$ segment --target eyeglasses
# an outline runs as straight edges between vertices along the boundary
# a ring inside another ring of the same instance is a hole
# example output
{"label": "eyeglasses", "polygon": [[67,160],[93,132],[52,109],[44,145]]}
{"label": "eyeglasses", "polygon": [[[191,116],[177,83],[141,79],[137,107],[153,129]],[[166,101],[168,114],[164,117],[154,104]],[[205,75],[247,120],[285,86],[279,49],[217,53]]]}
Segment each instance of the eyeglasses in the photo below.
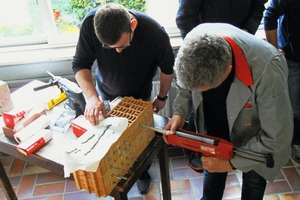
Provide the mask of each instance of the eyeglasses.
{"label": "eyeglasses", "polygon": [[120,46],[114,47],[109,46],[105,44],[102,44],[102,47],[108,49],[125,49],[129,47],[133,37],[133,31],[130,31],[129,36],[129,41],[127,45]]}

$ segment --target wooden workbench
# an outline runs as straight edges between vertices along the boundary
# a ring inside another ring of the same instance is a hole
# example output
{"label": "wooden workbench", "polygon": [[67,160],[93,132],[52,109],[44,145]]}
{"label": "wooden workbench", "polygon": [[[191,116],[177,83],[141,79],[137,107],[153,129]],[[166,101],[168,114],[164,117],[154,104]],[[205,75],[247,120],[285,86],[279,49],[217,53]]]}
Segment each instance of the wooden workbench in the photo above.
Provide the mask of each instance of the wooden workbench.
{"label": "wooden workbench", "polygon": [[[159,160],[163,199],[167,200],[171,200],[170,181],[167,148],[165,142],[160,134],[156,134],[156,135],[149,145],[138,158],[125,176],[127,180],[121,180],[111,193],[110,196],[114,197],[117,200],[127,200],[127,194],[139,177],[147,168],[151,163],[153,159],[157,156]],[[64,133],[55,132],[52,139],[45,146],[29,156],[25,156],[16,150],[17,143],[13,140],[7,137],[2,133],[0,133],[0,152],[20,159],[33,164],[44,168],[61,175],[64,176],[64,158],[61,150],[66,141],[70,141],[76,139],[76,137],[70,130]],[[10,183],[7,175],[0,161],[0,173],[1,181],[4,187],[4,192],[8,199],[18,199]],[[19,98],[24,91],[28,94],[25,96],[30,96],[32,89],[37,83],[33,81],[12,94],[13,99]],[[154,114],[154,121],[155,127],[164,128],[164,127],[168,120],[167,118]]]}

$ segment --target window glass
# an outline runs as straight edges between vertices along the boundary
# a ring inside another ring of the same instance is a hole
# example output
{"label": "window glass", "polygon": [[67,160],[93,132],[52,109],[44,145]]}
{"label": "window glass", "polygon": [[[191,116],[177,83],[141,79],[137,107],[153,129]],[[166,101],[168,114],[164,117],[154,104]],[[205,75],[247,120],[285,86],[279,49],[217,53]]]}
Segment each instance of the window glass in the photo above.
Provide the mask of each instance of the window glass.
{"label": "window glass", "polygon": [[38,44],[55,44],[70,43],[74,44],[77,40],[79,31],[80,24],[86,13],[97,6],[106,2],[116,2],[121,4],[128,8],[138,10],[147,14],[155,19],[169,31],[173,32],[176,28],[175,19],[176,13],[178,6],[178,0],[94,0],[10,0],[8,1],[1,1],[0,6],[0,47],[16,46]]}
{"label": "window glass", "polygon": [[[42,33],[42,27],[38,25],[41,24],[41,18],[39,18],[40,14],[37,4],[36,0],[26,0],[28,1],[20,0],[11,0],[5,2],[5,6],[0,6],[0,20],[1,28],[0,30],[1,36],[7,37],[8,36],[19,36],[34,35],[38,35]],[[14,8],[13,10],[10,8]]]}
{"label": "window glass", "polygon": [[178,7],[178,0],[147,0],[146,5],[146,14],[147,14],[155,19],[168,30],[169,30],[176,27],[175,19]]}
{"label": "window glass", "polygon": [[8,1],[2,1],[0,8],[0,41],[1,45],[8,45],[14,42],[18,44],[27,43],[25,42],[33,39],[28,36],[35,36],[39,38],[45,37],[45,26],[41,26],[42,22],[41,13],[38,7],[37,0],[10,0]]}

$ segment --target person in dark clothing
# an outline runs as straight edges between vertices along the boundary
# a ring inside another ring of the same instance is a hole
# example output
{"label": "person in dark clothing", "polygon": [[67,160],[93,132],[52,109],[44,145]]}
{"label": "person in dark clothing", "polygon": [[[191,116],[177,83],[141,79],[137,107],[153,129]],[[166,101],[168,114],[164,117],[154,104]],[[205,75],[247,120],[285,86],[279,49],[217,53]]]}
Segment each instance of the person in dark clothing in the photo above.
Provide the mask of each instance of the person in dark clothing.
{"label": "person in dark clothing", "polygon": [[[72,68],[75,74],[75,78],[82,89],[86,100],[86,105],[84,115],[93,125],[99,124],[99,113],[107,117],[103,100],[112,100],[119,96],[131,96],[137,99],[150,100],[152,87],[152,81],[159,67],[160,71],[160,88],[159,93],[153,100],[153,109],[155,113],[165,106],[167,95],[172,81],[173,75],[174,56],[169,37],[162,26],[150,17],[140,12],[126,9],[124,6],[114,3],[108,3],[91,11],[85,16],[80,29],[80,34],[75,55],[72,61]],[[138,180],[137,185],[141,193],[147,192],[150,186],[150,176],[146,170]],[[95,60],[97,64],[96,74],[96,88],[93,81],[92,66]]]}
{"label": "person in dark clothing", "polygon": [[260,24],[265,8],[264,4],[268,1],[266,0],[203,0],[180,0],[176,18],[176,23],[181,32],[182,37],[184,38],[188,32],[198,25],[204,23],[212,23],[217,22],[228,23],[246,31],[252,34],[255,34]]}
{"label": "person in dark clothing", "polygon": [[[228,23],[248,32],[254,35],[256,32],[261,22],[265,8],[264,4],[268,1],[266,0],[180,0],[176,18],[176,22],[177,26],[180,30],[182,38],[185,38],[186,34],[199,24],[212,22],[211,23],[219,22],[224,23]],[[193,152],[187,152],[190,154],[189,161],[189,166],[196,171],[202,172],[201,153]],[[194,111],[192,110],[188,120],[189,121],[188,126],[188,130],[195,132]]]}
{"label": "person in dark clothing", "polygon": [[269,5],[266,9],[264,17],[264,27],[267,41],[277,48],[285,57],[287,61],[289,72],[288,81],[289,89],[289,93],[293,110],[294,118],[294,133],[292,143],[292,156],[294,160],[300,163],[300,20],[300,0],[271,0]]}

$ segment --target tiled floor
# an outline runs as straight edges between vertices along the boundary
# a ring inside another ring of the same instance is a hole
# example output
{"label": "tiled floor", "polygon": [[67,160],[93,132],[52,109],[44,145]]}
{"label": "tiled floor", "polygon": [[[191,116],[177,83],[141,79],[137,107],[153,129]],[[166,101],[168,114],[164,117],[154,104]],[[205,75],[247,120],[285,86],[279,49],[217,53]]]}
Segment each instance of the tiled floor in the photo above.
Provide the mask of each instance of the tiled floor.
{"label": "tiled floor", "polygon": [[[15,190],[19,200],[97,200],[110,200],[113,198],[107,197],[98,198],[91,194],[87,194],[83,191],[78,191],[74,181],[59,176],[44,169],[0,153],[0,158]],[[169,156],[172,197],[172,200],[189,200],[200,199],[201,195],[203,175],[192,170],[187,166],[187,158],[183,149],[176,147],[169,147]],[[293,200],[300,199],[300,165],[291,159],[281,171],[274,182],[268,183],[266,191],[265,200]],[[161,192],[159,168],[157,160],[154,160],[149,171],[152,178],[152,183],[150,191],[145,195],[139,194],[135,184],[128,194],[130,200],[158,200],[162,199]],[[224,195],[224,199],[229,200],[240,200],[241,172],[235,172],[228,175],[226,188]],[[0,200],[6,200],[5,196],[0,183]]]}

